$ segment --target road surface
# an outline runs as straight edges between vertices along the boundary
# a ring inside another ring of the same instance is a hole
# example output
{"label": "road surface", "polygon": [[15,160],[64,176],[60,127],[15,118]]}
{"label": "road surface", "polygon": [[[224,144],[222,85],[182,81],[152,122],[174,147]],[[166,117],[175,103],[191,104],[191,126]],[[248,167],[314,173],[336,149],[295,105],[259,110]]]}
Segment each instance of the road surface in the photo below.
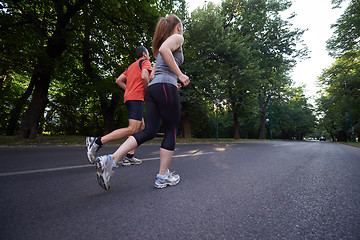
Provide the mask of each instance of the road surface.
{"label": "road surface", "polygon": [[[191,144],[178,144],[171,165],[171,170],[175,170],[181,175],[181,182],[176,186],[156,190],[153,186],[159,164],[158,155],[159,144],[140,145],[136,155],[144,160],[143,165],[117,168],[111,180],[111,187],[109,191],[105,191],[97,184],[94,167],[87,162],[84,146],[0,147],[0,222],[0,239],[186,239],[360,239],[360,148],[326,142],[301,142],[269,141],[267,142]],[[112,153],[117,146],[106,146],[100,150],[99,154]]]}

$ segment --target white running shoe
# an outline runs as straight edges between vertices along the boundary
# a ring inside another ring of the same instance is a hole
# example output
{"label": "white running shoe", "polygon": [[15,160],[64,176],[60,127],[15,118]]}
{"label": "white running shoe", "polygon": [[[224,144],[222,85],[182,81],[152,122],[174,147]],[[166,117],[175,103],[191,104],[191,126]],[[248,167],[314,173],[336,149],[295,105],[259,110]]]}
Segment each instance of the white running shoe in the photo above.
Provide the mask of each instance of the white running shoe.
{"label": "white running shoe", "polygon": [[95,137],[86,137],[86,143],[87,153],[88,161],[92,164],[94,163],[96,152],[102,147],[95,142],[97,138]]}
{"label": "white running shoe", "polygon": [[110,187],[110,183],[109,185],[110,178],[112,175],[114,171],[113,170],[113,155],[109,154],[111,155],[105,155],[98,157],[95,159],[95,163],[97,171],[97,180],[99,184],[103,189],[108,190]]}
{"label": "white running shoe", "polygon": [[167,170],[167,173],[165,178],[160,177],[158,173],[156,180],[155,181],[154,187],[159,189],[167,187],[168,185],[172,186],[177,185],[180,181],[180,176],[174,172],[169,172],[171,171]]}
{"label": "white running shoe", "polygon": [[122,164],[123,166],[138,165],[142,163],[142,160],[139,159],[134,156],[135,157],[129,158],[125,156],[123,162],[122,160]]}

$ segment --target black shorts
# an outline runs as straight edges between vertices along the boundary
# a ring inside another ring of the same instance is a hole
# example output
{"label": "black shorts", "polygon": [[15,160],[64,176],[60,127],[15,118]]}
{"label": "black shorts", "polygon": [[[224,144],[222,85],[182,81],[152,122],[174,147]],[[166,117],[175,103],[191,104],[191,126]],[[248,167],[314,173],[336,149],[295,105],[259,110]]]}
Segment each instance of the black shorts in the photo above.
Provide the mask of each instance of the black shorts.
{"label": "black shorts", "polygon": [[142,121],[143,115],[144,106],[144,102],[140,100],[129,100],[125,102],[125,104],[128,110],[129,115],[129,119],[138,120],[138,121]]}

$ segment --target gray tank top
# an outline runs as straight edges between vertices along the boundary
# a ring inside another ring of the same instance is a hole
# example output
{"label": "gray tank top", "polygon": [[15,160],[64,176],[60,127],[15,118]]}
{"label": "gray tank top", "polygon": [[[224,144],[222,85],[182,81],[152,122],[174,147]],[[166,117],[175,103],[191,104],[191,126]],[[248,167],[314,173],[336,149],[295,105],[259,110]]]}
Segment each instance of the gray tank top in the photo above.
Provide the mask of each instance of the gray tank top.
{"label": "gray tank top", "polygon": [[[177,79],[178,79],[176,75],[171,69],[165,62],[160,53],[159,52],[156,61],[156,67],[154,79],[149,83],[149,86],[158,83],[169,83],[177,87]],[[175,51],[171,53],[173,54],[175,61],[175,63],[179,66],[183,63],[184,59],[183,52],[179,50],[175,50]]]}

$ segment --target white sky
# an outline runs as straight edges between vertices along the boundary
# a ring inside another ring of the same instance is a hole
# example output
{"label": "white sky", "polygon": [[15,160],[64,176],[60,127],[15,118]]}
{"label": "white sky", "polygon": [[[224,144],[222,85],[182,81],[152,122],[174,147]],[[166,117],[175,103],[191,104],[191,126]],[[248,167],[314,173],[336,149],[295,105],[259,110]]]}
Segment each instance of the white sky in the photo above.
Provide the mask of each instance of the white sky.
{"label": "white sky", "polygon": [[[319,89],[317,86],[317,77],[321,75],[323,69],[330,67],[335,60],[329,56],[326,47],[326,41],[332,36],[333,30],[330,28],[331,24],[337,23],[336,21],[344,11],[344,7],[348,6],[348,0],[343,4],[343,8],[339,9],[332,9],[331,0],[292,0],[293,4],[291,8],[284,13],[284,18],[290,15],[290,13],[294,12],[298,15],[290,21],[295,25],[293,26],[302,29],[309,29],[304,34],[302,38],[310,51],[310,59],[304,60],[298,63],[294,69],[292,74],[292,78],[297,86],[304,84],[306,85],[305,95],[308,97],[315,97],[316,93]],[[190,14],[195,8],[203,6],[205,2],[221,3],[221,0],[212,0],[208,1],[200,0],[187,0]]]}

